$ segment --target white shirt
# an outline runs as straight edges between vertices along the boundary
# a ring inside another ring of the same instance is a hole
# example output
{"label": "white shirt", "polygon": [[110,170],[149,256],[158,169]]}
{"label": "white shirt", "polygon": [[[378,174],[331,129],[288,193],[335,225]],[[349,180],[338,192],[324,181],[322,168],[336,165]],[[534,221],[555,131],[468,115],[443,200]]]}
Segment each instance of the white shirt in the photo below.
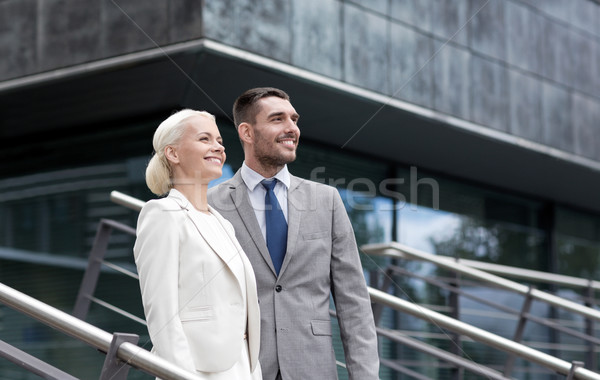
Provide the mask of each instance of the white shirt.
{"label": "white shirt", "polygon": [[[270,179],[264,177],[247,166],[244,161],[241,168],[241,176],[247,187],[250,201],[253,208],[264,239],[266,240],[266,228],[265,203],[266,189],[262,186],[261,181],[265,179]],[[291,178],[286,164],[273,178],[277,179],[278,181],[274,189],[274,191],[287,223],[288,219],[288,192]]]}

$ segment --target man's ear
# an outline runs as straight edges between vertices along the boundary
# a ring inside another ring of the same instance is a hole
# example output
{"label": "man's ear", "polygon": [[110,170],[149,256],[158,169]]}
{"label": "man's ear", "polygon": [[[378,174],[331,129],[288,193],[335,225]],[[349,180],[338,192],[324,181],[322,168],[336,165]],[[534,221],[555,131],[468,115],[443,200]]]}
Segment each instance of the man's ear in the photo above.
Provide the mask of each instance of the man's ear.
{"label": "man's ear", "polygon": [[238,130],[238,134],[241,141],[245,143],[252,143],[254,139],[252,126],[248,123],[244,122],[239,124]]}
{"label": "man's ear", "polygon": [[164,154],[168,161],[175,164],[179,163],[179,159],[177,149],[173,146],[169,145],[165,147]]}

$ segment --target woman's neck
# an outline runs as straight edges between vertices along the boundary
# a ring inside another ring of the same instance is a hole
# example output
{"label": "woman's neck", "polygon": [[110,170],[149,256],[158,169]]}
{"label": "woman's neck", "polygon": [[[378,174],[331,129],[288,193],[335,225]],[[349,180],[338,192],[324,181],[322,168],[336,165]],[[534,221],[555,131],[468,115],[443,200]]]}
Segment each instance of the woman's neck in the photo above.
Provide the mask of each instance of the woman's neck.
{"label": "woman's neck", "polygon": [[174,188],[183,194],[192,205],[199,211],[208,212],[207,193],[208,188],[208,184],[192,184],[188,185],[175,185]]}

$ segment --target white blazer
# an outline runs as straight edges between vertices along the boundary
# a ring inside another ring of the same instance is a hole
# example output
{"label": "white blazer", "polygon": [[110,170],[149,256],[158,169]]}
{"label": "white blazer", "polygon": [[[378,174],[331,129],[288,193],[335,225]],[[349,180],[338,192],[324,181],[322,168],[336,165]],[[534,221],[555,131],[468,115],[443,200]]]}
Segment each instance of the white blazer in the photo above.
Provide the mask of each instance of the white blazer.
{"label": "white blazer", "polygon": [[[231,250],[231,244],[209,233],[208,220],[198,213],[181,193],[173,189],[166,198],[148,201],[139,215],[134,253],[139,276],[143,305],[154,352],[159,356],[190,371],[219,372],[231,368],[240,357],[246,332],[249,346],[251,370],[257,367],[260,341],[260,320],[255,276],[250,263],[235,237],[232,225],[210,206],[209,209],[224,228],[236,250]],[[246,292],[247,320],[244,316],[242,292]]]}

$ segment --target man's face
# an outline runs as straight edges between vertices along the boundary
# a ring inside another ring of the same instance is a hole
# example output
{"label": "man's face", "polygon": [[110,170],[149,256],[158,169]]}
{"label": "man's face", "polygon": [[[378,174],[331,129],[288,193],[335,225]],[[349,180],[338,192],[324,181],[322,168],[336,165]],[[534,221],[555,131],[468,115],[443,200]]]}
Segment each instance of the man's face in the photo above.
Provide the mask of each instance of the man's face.
{"label": "man's face", "polygon": [[253,155],[264,166],[268,167],[281,166],[294,161],[296,157],[296,151],[298,144],[300,135],[300,131],[297,125],[299,116],[289,101],[278,97],[267,97],[259,100],[257,104],[260,110],[256,117],[256,121],[252,126],[254,133]]}

